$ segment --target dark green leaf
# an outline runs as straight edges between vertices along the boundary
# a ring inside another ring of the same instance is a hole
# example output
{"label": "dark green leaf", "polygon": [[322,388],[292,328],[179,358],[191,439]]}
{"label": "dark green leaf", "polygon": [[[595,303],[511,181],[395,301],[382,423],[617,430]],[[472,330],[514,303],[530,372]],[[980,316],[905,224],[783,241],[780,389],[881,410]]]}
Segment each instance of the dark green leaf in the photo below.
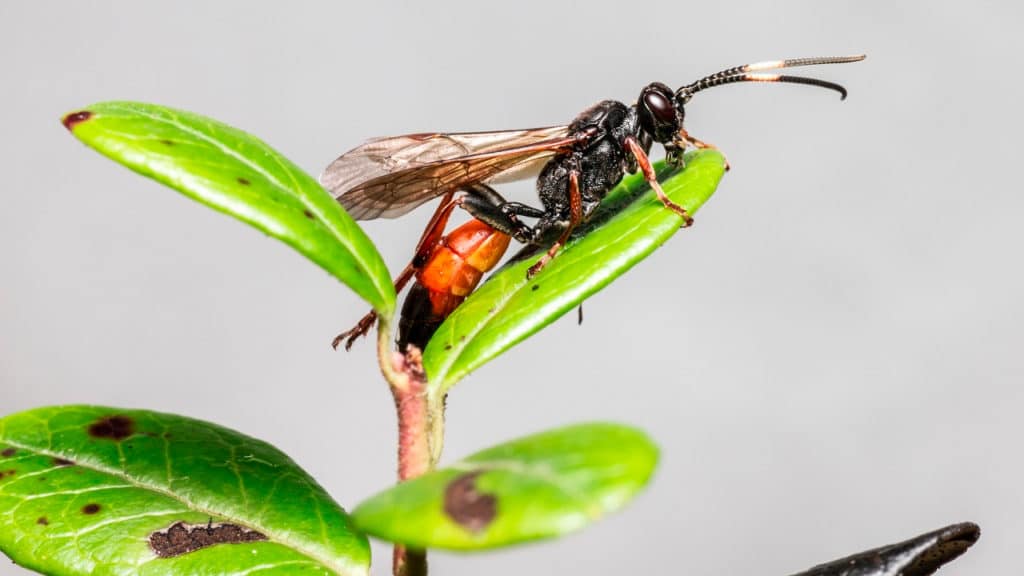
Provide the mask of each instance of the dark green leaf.
{"label": "dark green leaf", "polygon": [[417,548],[438,548],[464,550],[488,549],[531,540],[553,537],[580,529],[608,512],[621,508],[649,481],[657,461],[658,449],[645,434],[633,428],[615,424],[593,423],[568,427],[523,438],[483,451],[451,466],[402,483],[363,502],[353,512],[353,518],[360,529],[375,537]]}
{"label": "dark green leaf", "polygon": [[64,124],[79,139],[103,154],[200,202],[245,222],[290,245],[348,286],[383,314],[389,315],[394,308],[395,296],[387,268],[373,244],[361,229],[315,180],[283,156],[258,139],[244,132],[202,116],[150,104],[127,102],[104,102],[64,116]]}
{"label": "dark green leaf", "polygon": [[[48,574],[86,575],[95,573],[157,575],[184,574],[224,575],[241,573],[280,574],[298,573],[355,575],[368,574],[369,550],[365,537],[354,530],[347,514],[313,479],[283,453],[268,444],[214,424],[156,412],[87,406],[37,408],[0,419],[0,549],[17,563]],[[226,541],[181,554],[185,550],[168,546],[171,541],[182,544],[203,538]],[[169,557],[158,557],[156,550],[161,550]]]}
{"label": "dark green leaf", "polygon": [[[442,324],[424,351],[423,363],[432,390],[441,395],[466,375],[568,312],[644,258],[680,229],[681,217],[662,206],[639,174],[626,179],[612,192],[592,219],[540,273],[528,281],[525,271],[537,258],[527,258],[507,266],[495,274],[474,293]],[[667,196],[694,214],[713,193],[725,170],[724,157],[716,151],[705,150],[688,154],[686,170],[668,173],[659,163],[659,177]]]}

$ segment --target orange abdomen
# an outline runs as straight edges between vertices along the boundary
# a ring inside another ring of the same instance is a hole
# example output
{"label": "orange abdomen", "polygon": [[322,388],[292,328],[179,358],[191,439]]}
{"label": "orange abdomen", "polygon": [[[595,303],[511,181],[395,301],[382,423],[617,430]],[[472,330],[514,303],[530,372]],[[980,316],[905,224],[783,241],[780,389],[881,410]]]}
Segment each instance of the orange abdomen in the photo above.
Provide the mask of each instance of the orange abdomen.
{"label": "orange abdomen", "polygon": [[467,296],[477,287],[484,273],[490,270],[500,261],[510,242],[509,236],[499,232],[483,222],[473,219],[455,229],[444,238],[432,252],[427,262],[416,276],[417,281],[429,291],[435,314],[446,316]]}
{"label": "orange abdomen", "polygon": [[496,266],[509,246],[510,237],[477,220],[473,219],[454,229],[433,248],[425,264],[416,274],[416,283],[412,286],[403,306],[399,326],[398,343],[401,350],[410,343],[422,349],[441,323],[476,288],[484,274]]}

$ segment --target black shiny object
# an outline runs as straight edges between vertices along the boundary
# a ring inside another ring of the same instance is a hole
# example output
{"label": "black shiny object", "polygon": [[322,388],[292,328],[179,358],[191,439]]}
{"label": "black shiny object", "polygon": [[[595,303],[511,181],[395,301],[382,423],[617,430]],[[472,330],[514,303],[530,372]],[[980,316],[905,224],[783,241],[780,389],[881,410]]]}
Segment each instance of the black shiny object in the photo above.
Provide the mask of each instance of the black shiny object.
{"label": "black shiny object", "polygon": [[967,522],[953,525],[930,532],[902,542],[869,550],[838,560],[817,566],[793,576],[927,576],[932,574],[945,564],[957,558],[976,542],[980,536],[980,528],[975,524]]}

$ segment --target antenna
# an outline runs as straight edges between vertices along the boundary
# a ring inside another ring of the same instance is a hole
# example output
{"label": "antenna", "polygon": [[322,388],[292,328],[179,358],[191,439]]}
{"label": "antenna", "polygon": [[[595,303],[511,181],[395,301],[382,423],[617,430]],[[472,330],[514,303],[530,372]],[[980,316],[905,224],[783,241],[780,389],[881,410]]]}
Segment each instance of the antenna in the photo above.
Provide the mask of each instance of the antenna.
{"label": "antenna", "polygon": [[712,87],[741,82],[784,83],[802,84],[821,87],[839,92],[842,100],[848,95],[846,89],[838,84],[809,77],[758,73],[762,71],[813,65],[851,63],[863,60],[865,55],[853,56],[800,58],[759,62],[729,68],[705,77],[697,81],[682,87],[676,91],[676,98],[684,103],[688,102],[695,93]]}

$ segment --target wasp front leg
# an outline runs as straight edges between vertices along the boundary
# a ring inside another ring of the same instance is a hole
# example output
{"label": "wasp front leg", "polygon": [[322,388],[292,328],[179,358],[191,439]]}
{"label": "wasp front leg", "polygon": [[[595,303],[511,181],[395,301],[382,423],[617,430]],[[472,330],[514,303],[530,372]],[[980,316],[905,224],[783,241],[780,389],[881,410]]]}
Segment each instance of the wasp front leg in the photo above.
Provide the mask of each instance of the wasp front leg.
{"label": "wasp front leg", "polygon": [[685,148],[680,146],[670,145],[665,145],[665,152],[666,150],[665,162],[670,166],[680,169],[685,168]]}
{"label": "wasp front leg", "polygon": [[645,179],[651,187],[656,193],[659,200],[668,208],[679,215],[683,218],[683,227],[687,227],[693,224],[693,219],[685,209],[669,199],[662,189],[658,180],[654,169],[648,157],[636,139],[632,137],[628,137],[625,141],[625,145],[630,153],[632,153],[640,167]]}

